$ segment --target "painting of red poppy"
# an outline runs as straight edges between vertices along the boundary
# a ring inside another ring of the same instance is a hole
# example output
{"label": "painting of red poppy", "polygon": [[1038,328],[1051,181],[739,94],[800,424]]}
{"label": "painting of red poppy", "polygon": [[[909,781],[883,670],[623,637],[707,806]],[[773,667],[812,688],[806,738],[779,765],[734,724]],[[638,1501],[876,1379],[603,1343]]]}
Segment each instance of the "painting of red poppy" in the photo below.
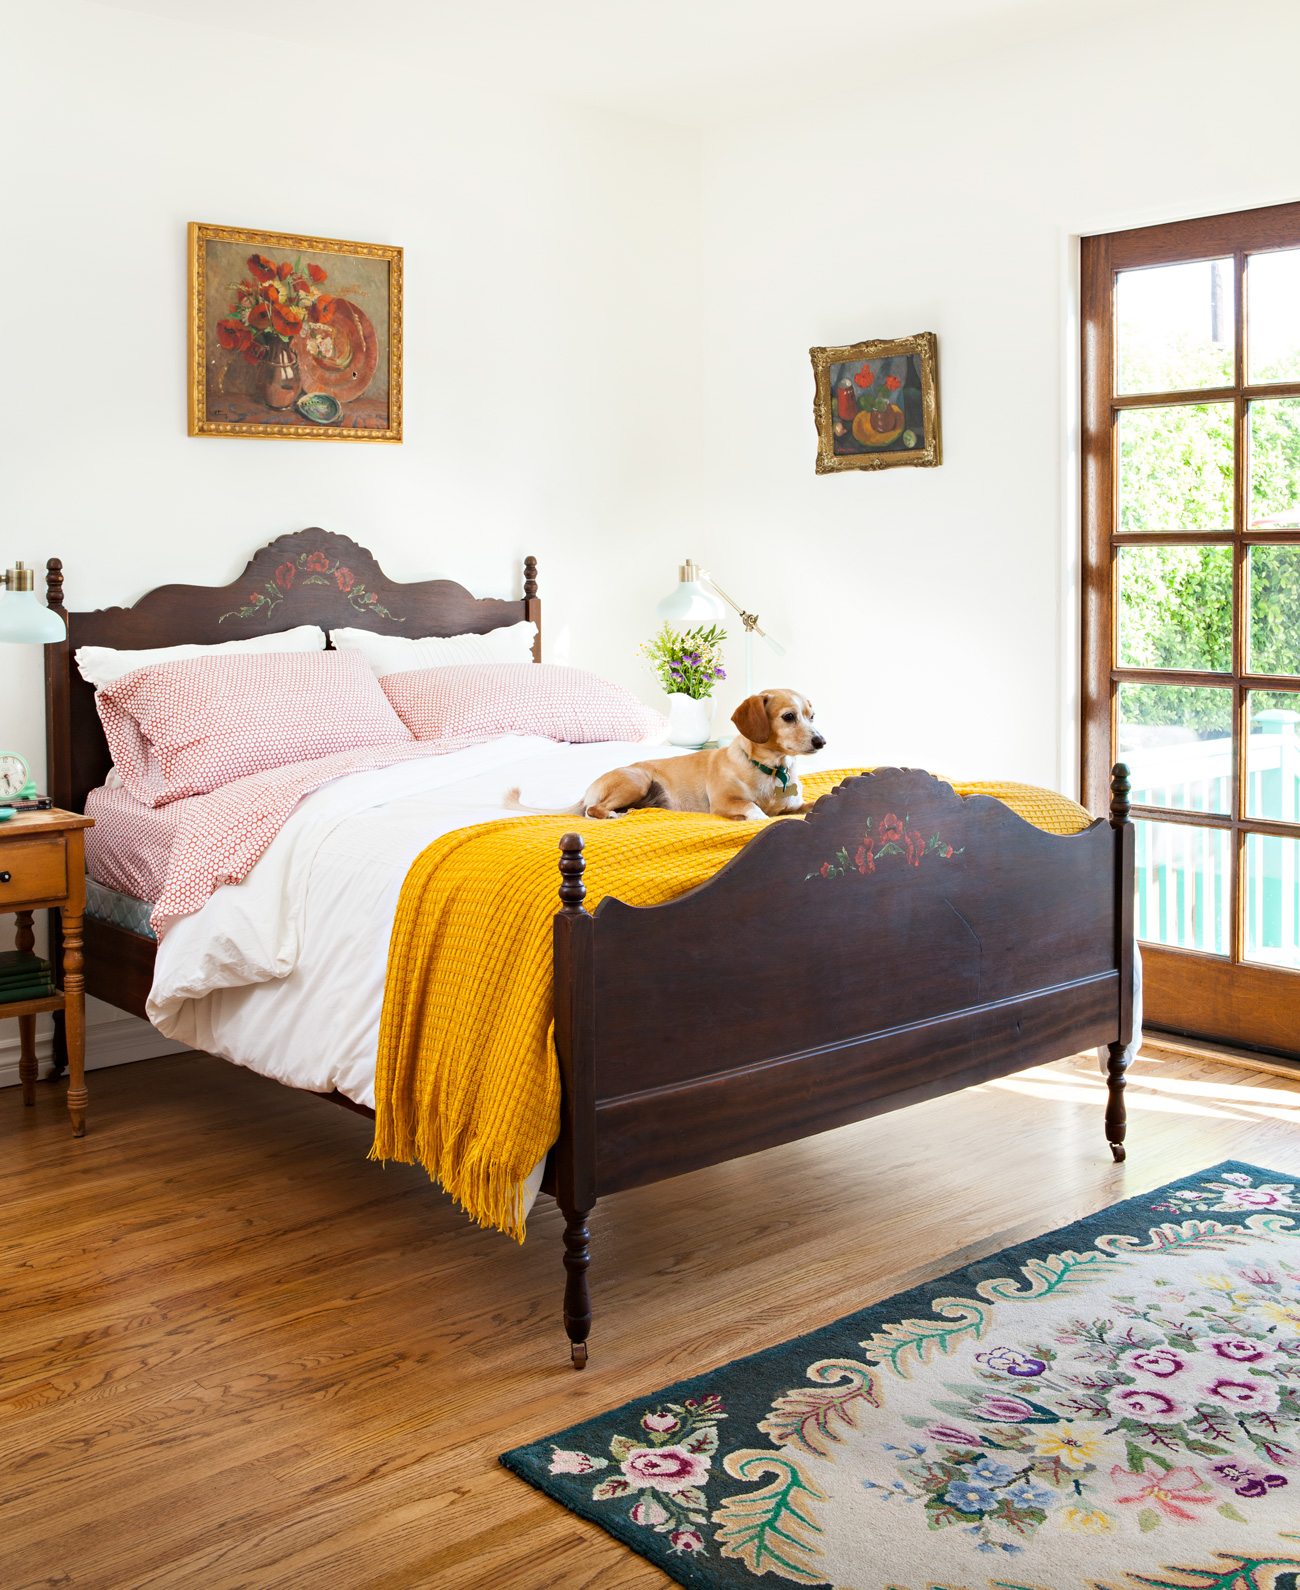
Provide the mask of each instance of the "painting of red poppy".
{"label": "painting of red poppy", "polygon": [[194,436],[269,437],[288,439],[401,442],[402,436],[402,249],[393,247],[190,224],[190,309],[189,433]]}
{"label": "painting of red poppy", "polygon": [[817,474],[850,469],[878,469],[901,465],[936,466],[941,462],[937,376],[937,339],[932,332],[906,338],[870,341],[847,346],[810,349],[815,381],[814,415],[818,434]]}

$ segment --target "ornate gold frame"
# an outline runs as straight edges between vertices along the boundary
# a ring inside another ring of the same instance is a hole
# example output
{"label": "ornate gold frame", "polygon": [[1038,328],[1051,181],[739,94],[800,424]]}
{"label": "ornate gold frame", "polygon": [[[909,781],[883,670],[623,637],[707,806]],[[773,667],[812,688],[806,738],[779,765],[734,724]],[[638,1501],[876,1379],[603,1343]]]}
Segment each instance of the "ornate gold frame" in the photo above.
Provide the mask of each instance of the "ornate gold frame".
{"label": "ornate gold frame", "polygon": [[[188,427],[190,436],[213,436],[401,443],[402,439],[402,378],[403,252],[402,248],[340,240],[190,223],[188,229],[189,280],[189,332]],[[206,418],[205,340],[205,243],[209,241],[235,242],[256,247],[333,252],[389,261],[389,424],[387,429],[337,429],[330,425],[265,425],[211,421]]]}
{"label": "ornate gold frame", "polygon": [[[937,369],[937,336],[933,333],[923,333],[912,337],[874,340],[846,346],[810,349],[815,381],[814,416],[818,435],[817,474],[834,473],[849,470],[876,470],[898,466],[934,467],[942,462]],[[922,407],[927,445],[914,451],[853,455],[835,455],[833,429],[835,413],[829,373],[833,363],[907,355],[917,356],[922,382]]]}

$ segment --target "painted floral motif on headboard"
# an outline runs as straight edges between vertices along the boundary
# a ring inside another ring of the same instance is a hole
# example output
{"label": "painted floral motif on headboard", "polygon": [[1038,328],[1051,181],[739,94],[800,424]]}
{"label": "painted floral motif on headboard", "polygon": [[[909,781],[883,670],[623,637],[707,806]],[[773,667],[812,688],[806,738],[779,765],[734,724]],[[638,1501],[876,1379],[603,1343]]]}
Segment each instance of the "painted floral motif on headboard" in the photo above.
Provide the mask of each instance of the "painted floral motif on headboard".
{"label": "painted floral motif on headboard", "polygon": [[855,871],[863,876],[875,873],[877,863],[886,857],[903,856],[909,866],[918,867],[927,856],[945,859],[962,854],[964,847],[955,848],[938,834],[927,836],[912,827],[910,816],[906,815],[901,819],[895,813],[886,813],[873,832],[873,821],[868,817],[862,842],[851,858],[847,847],[842,847],[831,861],[825,863],[815,872],[808,874],[806,879],[840,877]]}
{"label": "painted floral motif on headboard", "polygon": [[331,558],[321,550],[299,554],[296,560],[287,560],[275,569],[274,577],[249,593],[247,604],[222,615],[220,621],[232,618],[268,617],[291,593],[295,585],[336,585],[355,610],[404,623],[405,618],[396,616],[380,603],[376,594],[367,591],[365,586],[341,560]]}

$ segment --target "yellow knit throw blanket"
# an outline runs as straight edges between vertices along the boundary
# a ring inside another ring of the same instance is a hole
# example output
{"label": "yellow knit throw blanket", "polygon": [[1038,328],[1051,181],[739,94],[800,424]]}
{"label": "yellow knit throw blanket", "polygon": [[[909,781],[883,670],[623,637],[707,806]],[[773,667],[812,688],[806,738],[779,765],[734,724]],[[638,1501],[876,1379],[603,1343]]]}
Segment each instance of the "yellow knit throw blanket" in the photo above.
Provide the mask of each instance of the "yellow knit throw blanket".
{"label": "yellow knit throw blanket", "polygon": [[[584,837],[588,910],[608,894],[636,907],[661,903],[705,882],[766,826],[762,823],[641,809],[614,823],[551,815],[488,822],[444,835],[418,855],[404,882],[392,930],[376,1067],[376,1130],[370,1158],[419,1164],[478,1221],[524,1240],[520,1187],[559,1134],[560,1080],[552,1023],[552,920],[558,904],[558,841],[565,832],[580,830]],[[1041,829],[1062,834],[1077,832],[1091,820],[1083,808],[1053,792],[1024,784],[955,784],[958,794],[993,794]],[[803,775],[805,799],[815,800],[858,769]]]}

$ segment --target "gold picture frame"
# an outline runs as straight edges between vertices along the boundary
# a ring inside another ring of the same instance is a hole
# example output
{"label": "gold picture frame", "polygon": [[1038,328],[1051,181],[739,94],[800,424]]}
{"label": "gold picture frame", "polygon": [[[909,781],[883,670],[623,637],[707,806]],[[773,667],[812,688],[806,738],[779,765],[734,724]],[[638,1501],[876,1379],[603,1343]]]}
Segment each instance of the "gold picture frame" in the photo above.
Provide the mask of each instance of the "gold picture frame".
{"label": "gold picture frame", "polygon": [[815,381],[814,414],[818,435],[817,474],[859,469],[875,470],[899,466],[935,467],[942,462],[937,362],[937,336],[932,332],[904,338],[871,340],[847,346],[810,349]]}
{"label": "gold picture frame", "polygon": [[189,280],[189,435],[398,443],[402,442],[403,249],[390,246],[192,223],[188,227]]}

